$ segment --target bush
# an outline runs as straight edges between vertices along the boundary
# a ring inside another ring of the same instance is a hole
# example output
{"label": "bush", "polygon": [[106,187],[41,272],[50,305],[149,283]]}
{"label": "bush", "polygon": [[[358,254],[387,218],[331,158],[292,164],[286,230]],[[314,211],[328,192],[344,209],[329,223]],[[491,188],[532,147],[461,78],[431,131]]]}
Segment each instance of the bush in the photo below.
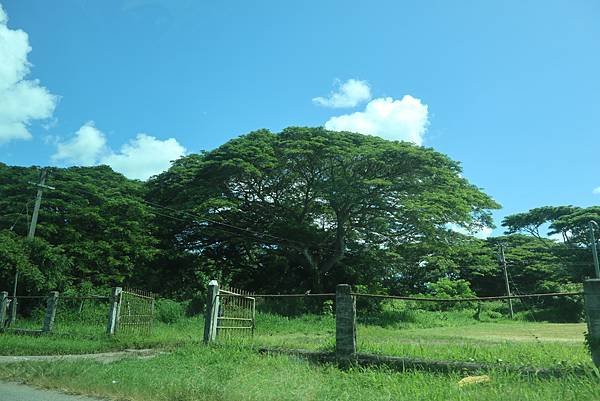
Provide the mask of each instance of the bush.
{"label": "bush", "polygon": [[[554,297],[543,298],[538,306],[544,310],[537,312],[536,316],[537,320],[545,320],[553,322],[580,322],[584,316],[583,296],[560,296]],[[536,290],[543,293],[558,292],[580,292],[584,290],[582,284],[576,283],[560,283],[549,281],[542,281]]]}
{"label": "bush", "polygon": [[[435,282],[427,284],[428,292],[427,296],[434,298],[464,298],[477,297],[470,287],[470,283],[463,279],[454,280],[447,278],[442,278]],[[474,308],[476,304],[473,302],[421,302],[421,309],[437,311],[460,310]]]}
{"label": "bush", "polygon": [[186,311],[186,316],[195,316],[204,313],[206,301],[206,297],[207,297],[206,293],[198,293],[191,298],[187,304]]}
{"label": "bush", "polygon": [[156,317],[160,322],[170,324],[175,323],[179,321],[184,315],[185,311],[185,306],[182,304],[172,300],[166,299],[160,299],[156,301],[155,307]]}
{"label": "bush", "polygon": [[[367,313],[371,314],[374,313],[378,313],[382,311],[383,299],[379,298],[364,297],[358,296],[356,299],[356,305],[357,313]],[[379,286],[354,284],[353,291],[357,293],[362,293],[383,295],[387,294],[385,290]]]}

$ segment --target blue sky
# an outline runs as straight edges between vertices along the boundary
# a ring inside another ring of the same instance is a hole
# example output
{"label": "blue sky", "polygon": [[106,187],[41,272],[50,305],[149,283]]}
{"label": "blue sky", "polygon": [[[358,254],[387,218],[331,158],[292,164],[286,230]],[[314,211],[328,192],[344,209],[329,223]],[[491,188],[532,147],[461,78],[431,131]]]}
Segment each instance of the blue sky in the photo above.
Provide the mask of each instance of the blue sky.
{"label": "blue sky", "polygon": [[105,163],[131,177],[142,178],[167,167],[170,159],[186,152],[209,150],[238,135],[263,127],[276,131],[291,124],[352,129],[389,138],[411,140],[444,152],[462,163],[465,176],[504,206],[495,215],[498,224],[505,215],[540,206],[569,204],[587,206],[600,203],[600,157],[600,3],[593,0],[551,1],[255,1],[217,2],[150,0],[107,1],[65,0],[50,3],[32,0],[0,0],[4,11],[0,19],[0,85],[0,162],[17,165],[89,165]]}

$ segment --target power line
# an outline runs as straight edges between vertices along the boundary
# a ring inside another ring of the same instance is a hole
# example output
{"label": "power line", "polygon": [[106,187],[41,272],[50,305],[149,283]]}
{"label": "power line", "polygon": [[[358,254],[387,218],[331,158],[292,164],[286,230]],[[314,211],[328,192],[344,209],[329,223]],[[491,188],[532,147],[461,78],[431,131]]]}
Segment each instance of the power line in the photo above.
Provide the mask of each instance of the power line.
{"label": "power line", "polygon": [[[174,213],[185,215],[193,219],[193,222],[205,222],[220,226],[212,228],[231,234],[240,236],[251,239],[258,240],[258,242],[291,246],[296,248],[305,249],[307,244],[298,241],[280,237],[272,234],[259,232],[227,223],[214,220],[186,211],[179,210],[140,198],[135,200],[146,204],[154,208],[162,209]],[[153,211],[154,214],[184,222],[189,222],[189,220],[174,216],[160,213]],[[90,195],[99,198],[99,194],[95,193],[79,188],[75,188],[76,191]],[[317,245],[318,249],[323,250],[336,251],[332,248],[325,248],[313,242],[311,245]],[[57,190],[69,195],[69,192],[63,189]],[[265,241],[265,238],[270,238],[270,241]],[[120,195],[127,196],[125,195],[119,192]],[[263,237],[261,239],[256,237]]]}
{"label": "power line", "polygon": [[29,221],[28,204],[32,201],[27,201],[23,206],[23,207],[15,219],[13,223],[8,230],[13,231],[16,225],[20,218],[26,214],[27,216],[27,224]]}

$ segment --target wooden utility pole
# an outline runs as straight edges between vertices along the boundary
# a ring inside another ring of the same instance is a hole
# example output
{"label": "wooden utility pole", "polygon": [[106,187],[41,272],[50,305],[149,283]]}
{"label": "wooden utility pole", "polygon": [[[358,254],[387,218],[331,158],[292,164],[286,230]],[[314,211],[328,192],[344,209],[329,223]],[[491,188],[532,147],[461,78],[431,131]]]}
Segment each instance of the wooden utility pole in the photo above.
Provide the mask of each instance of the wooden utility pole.
{"label": "wooden utility pole", "polygon": [[45,184],[47,176],[47,170],[43,169],[40,176],[40,181],[38,184],[30,182],[30,184],[36,185],[38,188],[37,194],[32,217],[27,238],[29,239],[33,239],[35,235],[35,231],[36,229],[39,212],[40,207],[44,188],[55,189],[47,186]]}
{"label": "wooden utility pole", "polygon": [[[511,296],[510,286],[509,283],[507,269],[506,261],[504,253],[504,245],[500,243],[500,260],[503,270],[506,290],[507,296]],[[513,307],[512,300],[510,297],[508,300],[511,319],[515,318],[514,317]]]}
{"label": "wooden utility pole", "polygon": [[597,245],[594,233],[594,227],[599,228],[599,224],[592,220],[589,222],[590,244],[593,256],[596,278],[600,280],[600,266],[597,249]]}
{"label": "wooden utility pole", "polygon": [[[40,207],[44,188],[45,189],[54,189],[56,188],[45,185],[46,180],[47,176],[47,170],[42,169],[40,176],[40,182],[38,183],[29,182],[29,183],[38,187],[32,218],[31,220],[27,237],[29,239],[34,239]],[[18,269],[15,274],[14,284],[13,291],[13,297],[11,305],[11,315],[10,320],[11,324],[15,323],[17,311],[17,291],[19,275]]]}

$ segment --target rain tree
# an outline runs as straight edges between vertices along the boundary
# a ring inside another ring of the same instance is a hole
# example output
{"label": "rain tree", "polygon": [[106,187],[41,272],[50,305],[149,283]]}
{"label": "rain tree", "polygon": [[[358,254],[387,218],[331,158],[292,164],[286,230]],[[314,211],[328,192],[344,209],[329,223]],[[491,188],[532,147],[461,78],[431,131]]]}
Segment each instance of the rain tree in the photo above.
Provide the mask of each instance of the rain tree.
{"label": "rain tree", "polygon": [[490,209],[497,208],[497,203],[463,177],[459,164],[433,149],[347,132],[334,132],[319,128],[290,127],[277,134],[263,129],[234,139],[206,154],[189,156],[177,162],[172,169],[150,181],[148,197],[172,209],[184,209],[189,213],[170,235],[181,249],[214,260],[231,274],[249,281],[286,281],[285,286],[304,286],[318,291],[343,279],[375,280],[394,274],[385,263],[375,266],[368,263],[369,254],[384,260],[394,260],[393,249],[399,245],[441,240],[448,234],[448,223],[470,229],[491,225]]}

